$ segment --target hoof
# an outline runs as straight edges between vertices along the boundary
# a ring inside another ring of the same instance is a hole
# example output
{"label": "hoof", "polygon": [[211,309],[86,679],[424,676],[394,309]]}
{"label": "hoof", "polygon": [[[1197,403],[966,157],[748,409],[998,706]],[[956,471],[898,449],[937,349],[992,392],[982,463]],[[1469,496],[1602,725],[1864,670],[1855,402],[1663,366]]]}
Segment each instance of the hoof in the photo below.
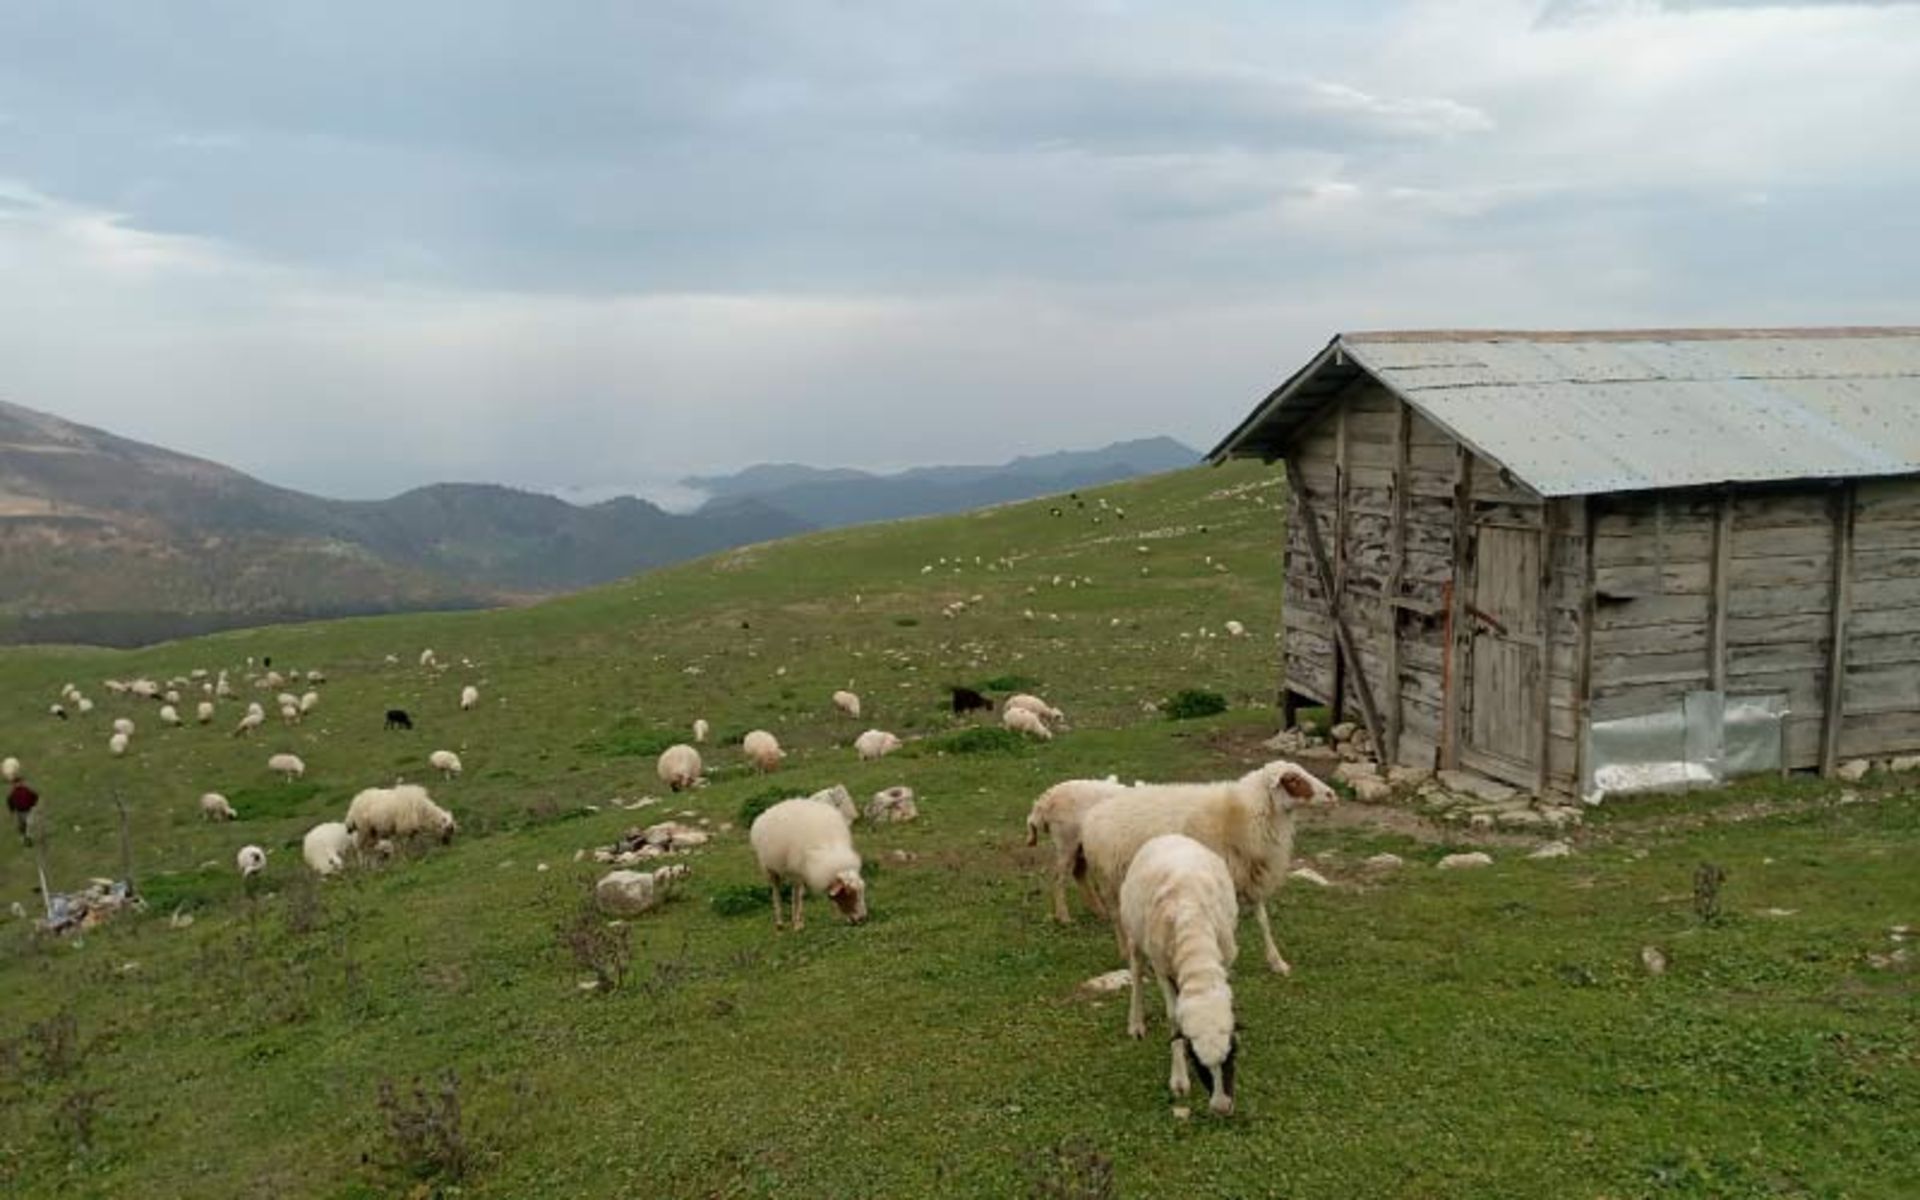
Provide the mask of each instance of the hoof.
{"label": "hoof", "polygon": [[1144,1038],[1146,1031],[1145,1024],[1134,1024],[1130,1023],[1127,1030],[1128,1036],[1136,1040]]}
{"label": "hoof", "polygon": [[1290,976],[1292,972],[1292,967],[1285,959],[1278,956],[1273,956],[1268,959],[1268,965],[1272,972],[1284,976]]}

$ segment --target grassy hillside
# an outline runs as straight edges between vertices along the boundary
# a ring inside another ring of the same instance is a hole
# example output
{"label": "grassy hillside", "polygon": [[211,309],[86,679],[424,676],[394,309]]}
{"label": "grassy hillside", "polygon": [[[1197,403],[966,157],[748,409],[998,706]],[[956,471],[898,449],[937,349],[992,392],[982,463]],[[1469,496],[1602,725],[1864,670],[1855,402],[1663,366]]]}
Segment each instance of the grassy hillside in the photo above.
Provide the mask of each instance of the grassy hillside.
{"label": "grassy hillside", "polygon": [[[135,652],[0,650],[0,754],[19,755],[46,798],[56,887],[117,869],[116,793],[129,803],[137,873],[155,911],[55,943],[0,923],[0,1189],[20,1196],[1163,1195],[1903,1195],[1920,1165],[1920,1047],[1913,968],[1888,927],[1920,924],[1920,800],[1873,780],[1846,806],[1815,782],[1610,810],[1586,830],[1573,860],[1530,863],[1504,841],[1489,872],[1441,874],[1428,865],[1465,842],[1401,813],[1344,807],[1302,829],[1301,849],[1336,886],[1284,888],[1275,922],[1296,978],[1268,976],[1248,925],[1235,985],[1245,1032],[1239,1113],[1225,1121],[1170,1115],[1163,1020],[1153,1000],[1147,1041],[1124,1038],[1124,997],[1089,1001],[1075,987],[1116,964],[1110,934],[1088,920],[1064,930],[1045,919],[1045,850],[1023,846],[1026,807],[1048,782],[1085,773],[1183,779],[1239,774],[1272,729],[1280,513],[1270,472],[1195,470],[967,515],[828,533],[728,553],[527,610],[357,620],[226,634]],[[620,989],[588,992],[566,943],[605,935],[581,904],[599,869],[575,854],[682,809],[722,825],[771,788],[799,795],[836,781],[860,796],[903,781],[921,793],[919,822],[855,833],[870,862],[870,924],[846,928],[817,901],[805,932],[774,934],[740,828],[695,854],[683,897],[631,925],[631,973]],[[453,847],[319,886],[299,864],[300,833],[443,746],[462,754],[466,776],[433,789],[463,823]],[[329,676],[308,723],[233,740],[231,702],[214,730],[160,728],[150,707],[107,697],[101,679],[230,667],[261,656]],[[1028,685],[1067,709],[1074,727],[1055,742],[1007,753],[954,753],[942,684]],[[610,802],[658,794],[652,756],[698,715],[714,723],[713,786],[633,814]],[[1221,717],[1175,724],[1143,707],[1183,686],[1221,691],[1234,705]],[[743,769],[736,739],[757,725],[778,731],[793,757],[771,780]],[[34,906],[32,857],[0,830],[0,899]],[[1690,880],[1703,859],[1730,872],[1718,922],[1694,915]],[[902,755],[860,765],[846,743],[871,724],[911,739]],[[273,850],[266,889],[244,895],[231,858],[249,840]],[[458,1097],[459,1119],[405,1117],[414,1078]],[[56,723],[44,709],[68,680],[100,702],[92,717]],[[125,714],[141,725],[127,759],[106,755],[107,722]],[[244,819],[203,825],[194,799],[223,790]],[[307,780],[281,785],[263,766],[281,748],[307,760]],[[837,717],[826,696],[849,684],[867,699],[866,721]],[[1409,859],[1401,873],[1369,877],[1358,860],[1386,848]],[[381,730],[389,705],[415,713],[414,734]],[[1650,943],[1671,961],[1658,978],[1639,965]],[[425,646],[454,668],[436,675],[416,665]],[[464,683],[482,688],[478,711],[456,711]],[[1234,618],[1251,636],[1203,638]]]}

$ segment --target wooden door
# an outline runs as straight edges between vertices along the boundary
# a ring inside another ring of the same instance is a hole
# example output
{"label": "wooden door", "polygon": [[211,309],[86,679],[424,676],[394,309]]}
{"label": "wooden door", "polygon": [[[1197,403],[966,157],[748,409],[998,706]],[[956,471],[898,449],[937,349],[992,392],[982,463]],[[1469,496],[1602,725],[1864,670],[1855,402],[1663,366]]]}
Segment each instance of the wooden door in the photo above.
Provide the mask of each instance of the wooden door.
{"label": "wooden door", "polygon": [[1470,715],[1466,743],[1472,759],[1467,765],[1531,788],[1541,752],[1540,688],[1545,687],[1542,636],[1540,534],[1534,529],[1484,525],[1477,527],[1470,600],[1465,615],[1470,634]]}

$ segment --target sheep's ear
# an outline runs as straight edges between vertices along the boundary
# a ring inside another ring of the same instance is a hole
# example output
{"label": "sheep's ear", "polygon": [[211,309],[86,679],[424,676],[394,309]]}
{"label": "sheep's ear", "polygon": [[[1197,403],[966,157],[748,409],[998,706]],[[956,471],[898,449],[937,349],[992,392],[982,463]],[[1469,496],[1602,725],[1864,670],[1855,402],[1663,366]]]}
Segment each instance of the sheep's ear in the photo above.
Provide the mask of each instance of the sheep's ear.
{"label": "sheep's ear", "polygon": [[836,879],[827,889],[827,894],[829,897],[836,898],[845,893],[848,888],[844,881]]}
{"label": "sheep's ear", "polygon": [[1313,781],[1297,768],[1283,770],[1279,781],[1281,788],[1297,800],[1309,800],[1315,795]]}

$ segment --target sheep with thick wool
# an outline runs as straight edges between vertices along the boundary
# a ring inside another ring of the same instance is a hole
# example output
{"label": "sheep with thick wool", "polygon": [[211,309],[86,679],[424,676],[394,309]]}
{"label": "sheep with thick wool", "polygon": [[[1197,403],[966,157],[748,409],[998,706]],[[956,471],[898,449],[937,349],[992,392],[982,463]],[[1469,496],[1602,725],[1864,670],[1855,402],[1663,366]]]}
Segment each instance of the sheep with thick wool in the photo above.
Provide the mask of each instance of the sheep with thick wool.
{"label": "sheep with thick wool", "polygon": [[265,869],[267,861],[266,853],[260,846],[249,844],[241,848],[236,855],[236,864],[244,880],[250,880]]}
{"label": "sheep with thick wool", "polygon": [[1297,764],[1277,759],[1233,781],[1197,784],[1137,785],[1091,808],[1084,818],[1075,866],[1076,878],[1091,870],[1102,901],[1111,914],[1131,859],[1146,842],[1163,833],[1182,833],[1195,839],[1225,859],[1241,900],[1254,909],[1269,967],[1282,975],[1292,970],[1274,941],[1265,899],[1286,879],[1294,838],[1293,809],[1303,804],[1331,804],[1337,798],[1330,788]]}
{"label": "sheep with thick wool", "polygon": [[1045,720],[1056,722],[1064,720],[1064,712],[1034,695],[1021,693],[1008,698],[1003,704],[1003,710],[1026,709],[1033,712]]}
{"label": "sheep with thick wool", "polygon": [[860,759],[864,761],[876,760],[901,749],[903,744],[900,738],[890,732],[874,729],[870,729],[854,740],[854,747]]}
{"label": "sheep with thick wool", "polygon": [[1043,718],[1034,710],[1027,708],[1004,707],[1002,714],[1002,724],[1006,729],[1032,736],[1044,741],[1052,741],[1053,734]]}
{"label": "sheep with thick wool", "polygon": [[[1067,880],[1075,874],[1074,867],[1080,847],[1081,827],[1087,813],[1096,805],[1125,790],[1126,786],[1111,775],[1104,780],[1076,779],[1060,782],[1047,789],[1035,800],[1027,819],[1027,844],[1034,847],[1043,833],[1050,836],[1055,852],[1053,887],[1053,913],[1057,922],[1065,926],[1073,921],[1067,902]],[[1109,915],[1083,872],[1079,880],[1082,897],[1090,909],[1103,918]]]}
{"label": "sheep with thick wool", "polygon": [[837,690],[831,695],[832,702],[837,709],[846,715],[857,718],[861,715],[861,699],[857,694],[846,690]]}
{"label": "sheep with thick wool", "polygon": [[696,744],[704,743],[708,736],[710,729],[709,723],[703,718],[693,720],[692,731],[693,739]]}
{"label": "sheep with thick wool", "polygon": [[660,754],[656,763],[656,771],[661,782],[674,792],[691,789],[700,785],[705,766],[698,751],[688,744],[680,743],[669,747]]}
{"label": "sheep with thick wool", "polygon": [[832,806],[805,798],[784,800],[768,808],[755,819],[748,835],[758,863],[771,885],[775,929],[785,927],[780,902],[782,884],[791,884],[792,927],[796,932],[804,928],[803,899],[808,889],[825,894],[851,923],[859,924],[867,918],[865,887],[861,874],[861,858],[853,846],[848,824]]}
{"label": "sheep with thick wool", "polygon": [[742,742],[743,755],[761,772],[770,772],[779,766],[785,755],[776,737],[770,732],[763,730],[754,730],[745,735]]}
{"label": "sheep with thick wool", "polygon": [[1223,1116],[1233,1110],[1237,1041],[1229,971],[1237,956],[1235,932],[1239,912],[1233,879],[1222,857],[1192,838],[1179,834],[1162,834],[1147,841],[1133,857],[1119,893],[1119,920],[1131,982],[1127,1033],[1136,1040],[1146,1033],[1141,997],[1142,959],[1151,966],[1161,988],[1172,1033],[1169,1090],[1179,1098],[1190,1091],[1189,1061],[1210,1093],[1210,1110]]}
{"label": "sheep with thick wool", "polygon": [[120,732],[116,732],[109,737],[108,747],[110,754],[116,757],[123,756],[128,748],[130,741],[129,735]]}
{"label": "sheep with thick wool", "polygon": [[472,710],[479,703],[480,695],[478,688],[472,685],[467,685],[460,691],[459,706],[462,711]]}
{"label": "sheep with thick wool", "polygon": [[164,724],[170,726],[178,726],[182,723],[178,712],[173,704],[163,704],[158,712],[159,720]]}
{"label": "sheep with thick wool", "polygon": [[226,797],[220,793],[210,792],[202,795],[199,799],[199,807],[204,820],[237,820],[237,814]]}
{"label": "sheep with thick wool", "polygon": [[273,754],[267,761],[268,770],[281,774],[287,783],[299,778],[303,778],[306,768],[304,762],[296,755],[289,753]]}
{"label": "sheep with thick wool", "polygon": [[129,737],[136,733],[135,723],[130,719],[122,717],[115,719],[112,725],[112,733],[125,735]]}
{"label": "sheep with thick wool", "polygon": [[215,705],[210,701],[203,700],[198,703],[196,709],[196,719],[199,724],[204,725],[210,724],[215,714]]}
{"label": "sheep with thick wool", "polygon": [[418,785],[398,784],[390,788],[369,788],[358,793],[351,802],[344,823],[362,852],[370,851],[382,840],[398,840],[425,833],[437,837],[443,843],[450,842],[459,827],[450,812],[433,802],[426,789]]}
{"label": "sheep with thick wool", "polygon": [[429,767],[439,771],[444,779],[458,778],[463,770],[463,764],[457,753],[449,750],[442,749],[433,751],[429,756]]}
{"label": "sheep with thick wool", "polygon": [[333,875],[344,869],[355,841],[344,822],[327,822],[314,827],[303,837],[302,850],[304,860],[315,873],[323,877]]}
{"label": "sheep with thick wool", "polygon": [[22,765],[18,757],[8,756],[0,760],[0,780],[10,783],[19,781],[22,774]]}
{"label": "sheep with thick wool", "polygon": [[232,732],[232,736],[237,737],[249,734],[263,724],[265,719],[263,712],[256,706],[249,709],[242,717]]}

